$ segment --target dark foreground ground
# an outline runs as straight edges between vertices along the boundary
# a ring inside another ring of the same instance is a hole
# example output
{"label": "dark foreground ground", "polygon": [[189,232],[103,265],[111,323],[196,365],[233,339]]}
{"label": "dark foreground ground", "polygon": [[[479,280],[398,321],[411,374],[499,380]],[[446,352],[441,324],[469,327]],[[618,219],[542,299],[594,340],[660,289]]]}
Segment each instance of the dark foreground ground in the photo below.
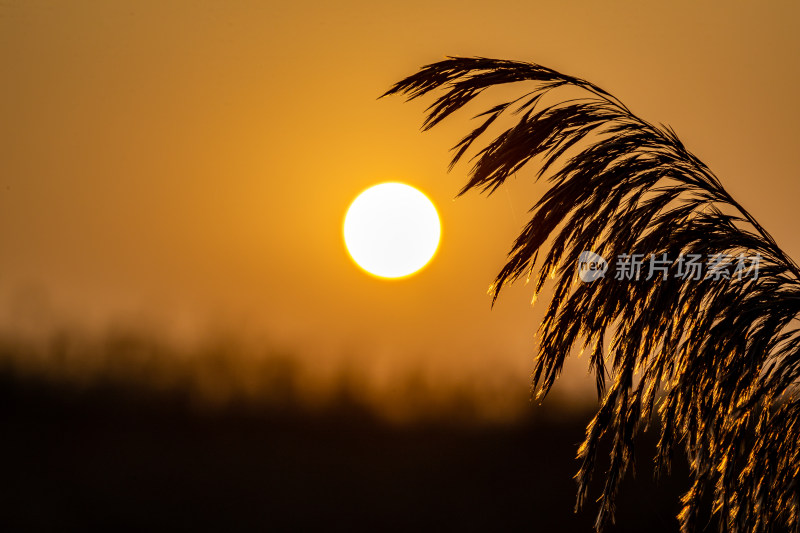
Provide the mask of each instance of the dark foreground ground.
{"label": "dark foreground ground", "polygon": [[[199,411],[182,397],[106,387],[79,390],[0,372],[0,531],[240,530],[257,531],[591,531],[596,506],[574,515],[576,451],[590,414],[565,418],[531,406],[532,419],[508,425],[435,422],[406,426],[390,425],[345,401],[315,414],[300,409],[233,406],[216,412]],[[687,485],[684,468],[676,467],[671,478],[653,483],[650,473],[653,440],[643,443],[637,479],[625,481],[614,531],[675,531],[679,494]]]}

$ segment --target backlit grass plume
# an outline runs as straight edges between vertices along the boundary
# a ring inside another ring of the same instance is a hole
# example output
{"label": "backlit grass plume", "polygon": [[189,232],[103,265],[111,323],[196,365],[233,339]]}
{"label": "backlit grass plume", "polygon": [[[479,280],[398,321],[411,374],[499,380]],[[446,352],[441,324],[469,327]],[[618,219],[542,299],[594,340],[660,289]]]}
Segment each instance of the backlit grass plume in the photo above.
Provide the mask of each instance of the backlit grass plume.
{"label": "backlit grass plume", "polygon": [[[536,64],[492,59],[454,57],[429,65],[394,85],[385,95],[402,94],[413,100],[436,90],[439,96],[428,109],[424,129],[432,128],[488,88],[519,81],[521,97],[492,107],[476,116],[481,123],[455,146],[451,169],[480,138],[489,137],[476,151],[468,182],[461,193],[474,189],[491,193],[528,164],[537,179],[546,179],[550,187],[536,205],[490,290],[493,301],[504,286],[520,278],[533,278],[536,294],[550,276],[554,277],[553,295],[540,328],[540,344],[533,371],[533,388],[540,399],[548,393],[574,347],[586,349],[602,402],[579,450],[578,508],[585,502],[601,439],[609,438],[611,453],[596,524],[599,531],[613,518],[615,497],[631,462],[638,432],[654,422],[661,430],[656,457],[657,472],[668,468],[672,452],[685,452],[692,477],[679,518],[683,532],[703,529],[700,517],[710,511],[723,531],[800,531],[800,400],[795,394],[800,372],[800,270],[759,223],[726,191],[711,170],[685,147],[671,129],[639,119],[622,102],[594,84]],[[577,263],[583,251],[593,251],[612,265],[602,278],[582,283]],[[487,133],[505,119],[513,124],[494,135]]]}

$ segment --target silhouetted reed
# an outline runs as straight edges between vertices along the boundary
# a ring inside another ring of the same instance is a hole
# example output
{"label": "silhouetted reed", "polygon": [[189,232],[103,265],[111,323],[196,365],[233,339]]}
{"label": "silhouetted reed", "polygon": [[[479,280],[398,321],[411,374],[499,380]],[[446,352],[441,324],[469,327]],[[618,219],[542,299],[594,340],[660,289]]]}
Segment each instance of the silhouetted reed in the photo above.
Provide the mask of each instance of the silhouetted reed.
{"label": "silhouetted reed", "polygon": [[[607,435],[611,440],[610,467],[606,475],[596,526],[599,531],[613,518],[615,496],[631,463],[638,432],[656,418],[661,421],[656,466],[668,470],[671,453],[682,449],[689,461],[692,480],[679,515],[682,531],[700,530],[699,518],[704,502],[710,502],[721,530],[742,531],[800,530],[800,400],[791,394],[800,376],[800,270],[752,215],[734,200],[707,166],[685,148],[672,129],[637,118],[621,101],[592,83],[536,64],[492,59],[453,57],[427,66],[394,85],[385,95],[402,94],[413,100],[440,88],[443,92],[428,109],[423,129],[430,129],[490,87],[515,82],[528,82],[519,98],[495,106],[476,116],[483,122],[456,145],[451,168],[501,116],[517,120],[477,151],[465,191],[476,189],[490,194],[530,162],[536,167],[536,179],[546,178],[550,188],[531,210],[531,218],[512,247],[509,257],[490,290],[494,302],[504,285],[535,274],[534,292],[538,293],[548,278],[555,277],[554,292],[540,329],[541,340],[532,376],[537,398],[545,397],[574,346],[590,350],[589,364],[602,401],[578,454],[584,461],[578,473],[578,508],[585,502],[600,440]],[[593,251],[605,258],[632,256],[666,258],[665,271],[650,280],[609,276],[581,284],[576,266],[583,251]],[[758,276],[708,275],[696,279],[681,277],[682,258],[698,253],[704,262],[711,257],[760,257]]]}

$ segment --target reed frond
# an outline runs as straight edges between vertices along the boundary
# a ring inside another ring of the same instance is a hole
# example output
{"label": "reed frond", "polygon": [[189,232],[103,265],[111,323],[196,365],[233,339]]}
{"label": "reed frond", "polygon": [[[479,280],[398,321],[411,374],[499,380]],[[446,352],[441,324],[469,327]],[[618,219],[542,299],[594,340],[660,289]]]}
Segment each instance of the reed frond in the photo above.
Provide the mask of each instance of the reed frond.
{"label": "reed frond", "polygon": [[[589,360],[601,402],[579,451],[578,508],[586,499],[602,438],[610,439],[611,454],[596,524],[599,532],[611,521],[620,483],[631,466],[637,434],[653,420],[660,422],[660,438],[655,459],[658,470],[667,468],[674,451],[687,456],[692,479],[679,518],[682,531],[700,530],[699,517],[708,501],[721,531],[800,531],[800,400],[793,394],[800,377],[800,270],[759,223],[724,188],[713,172],[684,146],[672,129],[640,119],[616,98],[593,83],[532,63],[483,58],[452,57],[432,64],[395,84],[384,96],[402,94],[413,100],[435,91],[441,93],[428,109],[423,129],[432,128],[487,89],[501,84],[525,82],[524,95],[476,115],[481,124],[455,145],[451,168],[505,115],[516,122],[478,149],[462,194],[473,189],[490,194],[524,167],[535,167],[534,178],[546,180],[550,188],[536,204],[491,288],[492,303],[506,285],[535,273],[536,294],[555,271],[553,295],[540,328],[540,342],[531,377],[537,396],[544,397],[554,384],[575,344],[593,346]],[[627,279],[629,263],[614,263],[604,277],[585,284],[578,279],[577,262],[585,250],[614,261],[622,257],[663,260],[657,276]],[[699,279],[685,276],[686,258],[699,256],[705,269]],[[742,258],[759,265],[757,275],[743,275]]]}

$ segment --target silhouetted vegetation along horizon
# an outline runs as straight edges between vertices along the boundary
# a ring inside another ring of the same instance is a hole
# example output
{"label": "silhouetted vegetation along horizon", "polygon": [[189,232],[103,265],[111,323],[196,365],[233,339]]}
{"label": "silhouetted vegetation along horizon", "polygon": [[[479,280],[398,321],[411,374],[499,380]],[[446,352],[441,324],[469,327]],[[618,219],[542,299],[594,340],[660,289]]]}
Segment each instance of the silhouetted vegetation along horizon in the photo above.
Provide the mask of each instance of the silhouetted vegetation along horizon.
{"label": "silhouetted vegetation along horizon", "polygon": [[[4,484],[0,490],[0,530],[108,531],[133,530],[330,530],[331,523],[355,531],[468,530],[528,531],[531,517],[547,530],[586,531],[592,516],[570,513],[574,482],[555,473],[574,466],[574,452],[588,414],[584,409],[532,406],[527,400],[527,386],[510,395],[526,408],[518,416],[494,418],[475,409],[474,403],[485,400],[485,391],[477,395],[443,390],[443,399],[413,379],[391,399],[409,402],[414,409],[404,416],[393,416],[361,391],[358,380],[344,376],[335,389],[310,400],[296,384],[304,375],[295,358],[265,356],[258,364],[248,364],[235,341],[211,343],[202,351],[182,353],[150,335],[116,331],[94,338],[66,332],[29,342],[0,337],[0,443]],[[673,531],[676,486],[652,485],[621,505],[621,514],[630,524],[619,531],[637,531],[640,523],[651,523],[651,531]],[[252,395],[233,378],[216,394],[206,395],[207,377],[234,376],[244,369],[263,394]]]}
{"label": "silhouetted vegetation along horizon", "polygon": [[[528,387],[524,381],[499,371],[495,380],[480,379],[468,372],[446,378],[439,373],[409,365],[398,365],[388,383],[376,384],[374,378],[354,360],[344,357],[326,374],[315,373],[310,360],[290,351],[249,344],[233,335],[216,335],[189,348],[166,341],[160,334],[131,326],[112,328],[101,334],[87,334],[75,329],[62,328],[29,339],[9,332],[0,336],[0,366],[8,375],[75,394],[85,391],[115,389],[122,393],[145,396],[156,394],[178,397],[201,410],[225,409],[231,407],[314,413],[347,406],[393,423],[412,423],[442,420],[466,423],[502,423],[528,416]],[[567,411],[580,403],[574,401],[562,408]]]}
{"label": "silhouetted vegetation along horizon", "polygon": [[[589,412],[579,406],[533,405],[525,381],[498,389],[472,389],[459,382],[437,384],[430,376],[397,374],[393,394],[373,396],[353,366],[343,368],[324,389],[305,388],[311,380],[299,359],[286,352],[248,347],[237,338],[220,336],[191,348],[176,348],[158,334],[131,326],[93,335],[66,328],[28,338],[8,332],[0,337],[0,453],[3,458],[4,485],[0,492],[0,530],[173,530],[177,529],[330,530],[330,523],[346,524],[350,530],[389,531],[428,530],[529,531],[531,516],[544,530],[585,531],[593,520],[587,513],[571,514],[574,481],[557,473],[575,467],[574,453]],[[638,531],[645,522],[651,531],[674,531],[678,486],[663,483],[649,486],[621,504],[620,517],[628,521],[618,531]],[[494,412],[482,409],[494,394],[519,407],[519,412]],[[484,376],[470,376],[468,383],[480,384]]]}
{"label": "silhouetted vegetation along horizon", "polygon": [[[707,166],[688,150],[669,127],[654,125],[634,115],[619,99],[592,83],[536,64],[493,59],[452,57],[427,66],[397,83],[383,95],[405,94],[410,101],[439,89],[443,92],[427,109],[424,131],[436,125],[490,87],[528,81],[521,97],[497,105],[476,116],[483,122],[455,146],[451,169],[501,116],[516,121],[476,152],[468,183],[459,194],[475,189],[490,194],[529,163],[537,167],[535,179],[545,177],[550,187],[536,205],[491,288],[493,303],[503,287],[518,279],[534,276],[540,251],[545,257],[535,277],[535,295],[550,277],[556,278],[554,292],[539,332],[541,339],[532,380],[539,399],[549,392],[575,344],[588,348],[601,404],[580,449],[578,508],[586,501],[602,438],[611,437],[611,461],[602,490],[596,528],[601,531],[613,518],[616,497],[633,455],[637,434],[656,417],[660,420],[660,437],[656,459],[657,471],[669,470],[671,456],[682,448],[690,464],[692,484],[683,499],[680,521],[683,532],[702,529],[701,512],[709,504],[722,531],[769,531],[784,528],[800,531],[800,399],[791,394],[800,380],[800,328],[792,328],[800,317],[800,269],[750,213],[734,200]],[[630,256],[669,258],[666,276],[641,283],[605,278],[584,284],[577,280],[577,259],[587,250],[609,259]],[[713,276],[697,280],[679,277],[679,257],[698,253],[704,261],[718,254],[760,256],[759,277]]]}
{"label": "silhouetted vegetation along horizon", "polygon": [[[443,418],[394,423],[343,397],[314,410],[293,403],[282,408],[248,402],[231,402],[211,408],[197,405],[172,387],[159,390],[96,381],[87,386],[33,375],[22,376],[0,369],[0,422],[3,483],[0,487],[0,529],[6,531],[173,531],[178,530],[327,531],[344,528],[350,531],[530,531],[531,520],[546,531],[587,531],[591,526],[591,513],[571,513],[575,481],[558,473],[575,465],[574,453],[589,412],[532,408],[524,418],[504,422]],[[639,532],[646,523],[649,531],[674,531],[678,486],[650,483],[620,504],[620,532]]]}

